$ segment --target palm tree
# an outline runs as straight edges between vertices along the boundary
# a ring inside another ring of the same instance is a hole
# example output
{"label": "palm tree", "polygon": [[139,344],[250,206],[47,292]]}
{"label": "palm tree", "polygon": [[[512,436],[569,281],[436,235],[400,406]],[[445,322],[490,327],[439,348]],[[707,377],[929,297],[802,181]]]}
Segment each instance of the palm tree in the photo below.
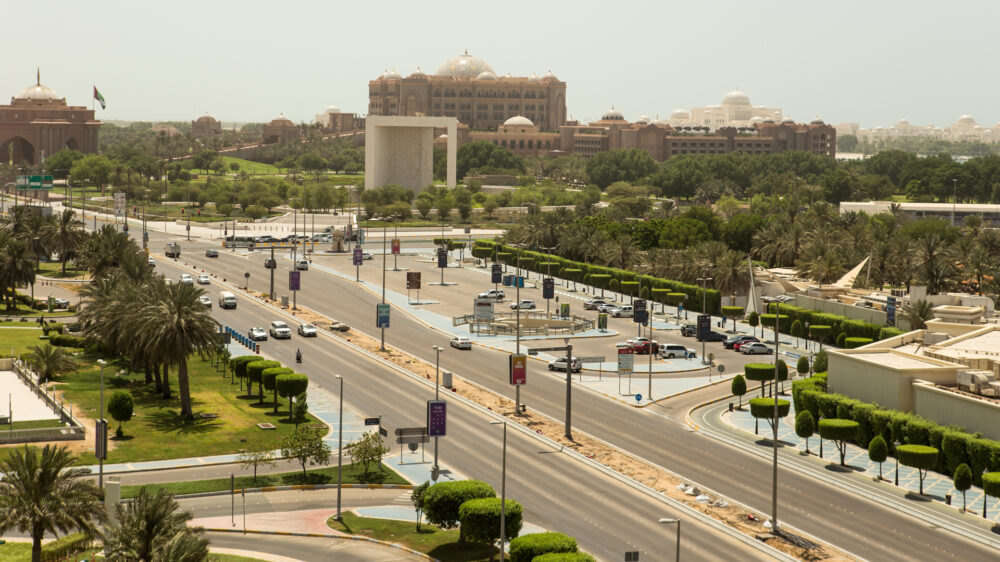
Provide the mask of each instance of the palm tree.
{"label": "palm tree", "polygon": [[178,387],[181,401],[181,416],[186,419],[193,419],[187,367],[187,357],[194,352],[206,352],[212,349],[217,339],[216,323],[197,299],[205,292],[190,285],[184,284],[167,285],[161,277],[143,287],[134,306],[134,338],[148,356],[155,357],[165,366],[173,366],[177,368]]}
{"label": "palm tree", "polygon": [[32,258],[32,252],[24,241],[16,238],[10,234],[0,233],[0,288],[3,292],[3,296],[7,303],[7,310],[13,310],[16,305],[15,295],[17,287],[33,284],[36,276],[35,262]]}
{"label": "palm tree", "polygon": [[926,321],[933,318],[932,304],[923,299],[913,302],[903,310],[903,314],[910,324],[910,330],[926,329]]}
{"label": "palm tree", "polygon": [[29,347],[29,352],[26,356],[27,364],[39,375],[39,382],[43,383],[62,373],[75,369],[77,365],[74,359],[61,348],[47,343],[43,345],[34,345]]}
{"label": "palm tree", "polygon": [[62,273],[65,273],[67,262],[71,259],[75,258],[78,251],[82,246],[86,238],[82,222],[76,219],[76,212],[71,209],[66,209],[55,218],[47,234],[48,242],[52,250],[58,254],[62,268]]}
{"label": "palm tree", "polygon": [[996,262],[987,249],[982,245],[977,243],[969,253],[965,255],[962,261],[966,275],[972,275],[976,278],[978,294],[983,295],[983,277],[993,275],[996,267]]}
{"label": "palm tree", "polygon": [[601,255],[604,261],[608,266],[622,268],[627,268],[632,262],[636,253],[638,252],[638,247],[631,235],[625,232],[619,232],[610,237],[610,239],[601,246]]}
{"label": "palm tree", "polygon": [[104,542],[104,550],[109,560],[127,560],[139,562],[168,561],[174,562],[199,561],[206,560],[208,541],[202,537],[203,528],[186,526],[192,518],[191,513],[179,511],[180,507],[171,494],[161,489],[152,494],[144,487],[133,501],[115,506],[117,524],[111,528]]}
{"label": "palm tree", "polygon": [[4,474],[0,482],[0,533],[16,530],[30,535],[32,539],[32,562],[41,562],[42,539],[45,534],[67,533],[77,530],[100,536],[100,524],[106,517],[99,490],[92,483],[81,478],[91,471],[80,468],[71,468],[75,458],[66,447],[47,445],[40,452],[28,447],[13,449],[8,457],[0,462],[0,473]]}
{"label": "palm tree", "polygon": [[116,231],[113,225],[104,225],[103,227],[89,236],[81,256],[84,267],[92,273],[94,277],[99,277],[109,270],[118,266],[122,256],[129,252],[138,252],[138,248],[131,241],[126,233]]}
{"label": "palm tree", "polygon": [[746,256],[735,251],[728,250],[717,263],[711,276],[714,280],[714,286],[722,295],[743,294],[749,288],[750,276],[749,263]]}

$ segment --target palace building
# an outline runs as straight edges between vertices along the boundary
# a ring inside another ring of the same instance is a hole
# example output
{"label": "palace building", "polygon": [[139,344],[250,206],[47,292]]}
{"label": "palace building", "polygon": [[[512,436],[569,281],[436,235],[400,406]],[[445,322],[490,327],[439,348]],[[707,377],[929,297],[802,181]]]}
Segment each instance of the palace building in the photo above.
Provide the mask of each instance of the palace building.
{"label": "palace building", "polygon": [[41,163],[44,158],[67,148],[86,153],[96,153],[98,149],[98,130],[102,122],[95,120],[95,112],[83,106],[71,106],[53,90],[40,84],[40,72],[35,83],[12,98],[10,105],[0,105],[0,160],[13,165]]}

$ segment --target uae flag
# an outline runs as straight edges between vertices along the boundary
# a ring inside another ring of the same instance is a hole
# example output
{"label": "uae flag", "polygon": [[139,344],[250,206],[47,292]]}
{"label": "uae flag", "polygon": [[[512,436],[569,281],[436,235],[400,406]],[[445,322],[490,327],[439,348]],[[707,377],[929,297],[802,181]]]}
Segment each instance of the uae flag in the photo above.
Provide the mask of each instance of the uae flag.
{"label": "uae flag", "polygon": [[93,99],[97,100],[101,105],[102,109],[106,109],[106,104],[105,100],[103,96],[94,85],[93,92]]}

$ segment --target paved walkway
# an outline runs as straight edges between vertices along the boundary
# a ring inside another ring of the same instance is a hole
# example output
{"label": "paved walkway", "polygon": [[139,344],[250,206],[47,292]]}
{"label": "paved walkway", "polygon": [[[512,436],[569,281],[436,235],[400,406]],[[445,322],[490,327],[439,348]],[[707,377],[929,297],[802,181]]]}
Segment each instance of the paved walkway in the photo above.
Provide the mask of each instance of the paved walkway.
{"label": "paved walkway", "polygon": [[[756,443],[770,449],[772,430],[766,420],[760,420],[759,437],[754,435],[755,420],[745,405],[745,409],[723,414],[723,420],[742,431],[747,441]],[[947,494],[952,495],[952,506],[961,510],[962,502],[962,493],[954,489],[953,480],[949,477],[929,470],[924,480],[924,493],[935,501],[944,502]],[[867,450],[849,443],[846,448],[845,463],[852,469],[875,478],[879,473],[878,463],[869,460]],[[1000,498],[986,497],[981,488],[974,486],[966,492],[968,511],[981,514],[984,498],[988,500],[987,506],[989,519],[1000,523]],[[806,451],[805,439],[798,437],[794,430],[795,413],[792,405],[789,415],[780,421],[778,434],[779,440],[784,446]],[[899,486],[915,494],[919,493],[919,475],[916,469],[899,465]],[[894,485],[896,474],[896,461],[891,456],[882,466],[883,486]],[[834,443],[825,440],[823,445],[824,459],[839,465],[839,453]],[[809,439],[809,451],[818,456],[820,442],[818,434]],[[752,389],[745,398],[755,397]],[[784,397],[791,402],[791,395]],[[838,477],[832,471],[830,477]]]}
{"label": "paved walkway", "polygon": [[41,420],[60,419],[53,411],[44,400],[40,398],[12,371],[0,371],[0,392],[8,396],[0,396],[0,404],[3,398],[7,398],[8,405],[0,405],[0,414],[4,417],[10,416],[15,422]]}

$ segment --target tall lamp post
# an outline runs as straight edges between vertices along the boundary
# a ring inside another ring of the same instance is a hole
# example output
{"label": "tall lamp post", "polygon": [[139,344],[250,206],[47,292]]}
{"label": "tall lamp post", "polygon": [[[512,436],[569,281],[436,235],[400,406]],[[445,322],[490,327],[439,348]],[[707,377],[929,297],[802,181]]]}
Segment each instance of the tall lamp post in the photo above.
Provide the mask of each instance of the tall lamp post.
{"label": "tall lamp post", "polygon": [[680,519],[666,518],[659,519],[659,523],[664,524],[671,524],[676,523],[677,527],[676,533],[675,548],[675,561],[680,561],[680,552],[681,530],[681,523]]}
{"label": "tall lamp post", "polygon": [[[386,290],[386,271],[387,263],[386,248],[387,226],[386,217],[382,217],[383,227],[383,260],[382,283],[382,290],[381,301],[383,305],[385,304]],[[381,329],[381,336],[380,351],[386,351],[385,346],[385,328],[384,325]]]}
{"label": "tall lamp post", "polygon": [[[700,277],[695,280],[702,283],[703,293],[703,305],[702,312],[703,314],[707,313],[707,305],[706,294],[707,290],[706,286],[707,282],[713,281],[713,278],[709,277]],[[703,337],[702,342],[702,363],[707,365],[706,346],[706,341]],[[711,320],[711,315],[709,315],[709,316]],[[710,326],[711,328],[711,324],[709,321]]]}
{"label": "tall lamp post", "polygon": [[[100,367],[100,410],[98,423],[102,423],[104,419],[104,368],[108,362],[102,359],[98,359],[97,362]],[[102,446],[98,456],[99,460],[99,489],[103,489],[103,462],[105,454],[104,448],[107,444],[102,442]]]}
{"label": "tall lamp post", "polygon": [[952,226],[956,226],[955,220],[956,220],[957,186],[957,178],[953,178],[953,207],[951,216],[951,220]]}
{"label": "tall lamp post", "polygon": [[[436,364],[435,387],[435,400],[439,400],[440,372],[440,354],[444,349],[441,347],[436,345],[432,347],[436,354]],[[432,467],[431,477],[435,483],[437,480],[439,475],[438,452],[438,447],[439,437],[435,436],[434,439],[434,463]]]}
{"label": "tall lamp post", "polygon": [[337,521],[342,521],[341,512],[342,471],[342,443],[343,421],[343,378],[340,374],[335,376],[339,383],[339,409],[338,413],[339,417],[338,428],[338,468],[337,491],[337,509],[335,517]]}
{"label": "tall lamp post", "polygon": [[503,560],[505,550],[504,546],[506,541],[505,526],[505,492],[506,470],[507,426],[507,421],[491,421],[490,424],[496,425],[503,424],[503,430],[502,465],[501,490],[501,508],[500,531],[500,546],[501,560]]}

